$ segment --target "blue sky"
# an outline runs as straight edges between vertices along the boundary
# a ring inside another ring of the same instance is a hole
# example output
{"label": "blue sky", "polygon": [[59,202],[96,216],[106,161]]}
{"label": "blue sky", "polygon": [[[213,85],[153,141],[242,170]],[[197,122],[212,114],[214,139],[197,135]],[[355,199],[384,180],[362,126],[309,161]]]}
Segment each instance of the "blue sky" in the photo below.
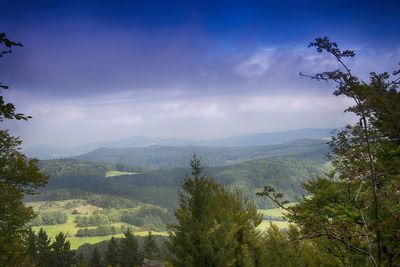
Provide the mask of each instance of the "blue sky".
{"label": "blue sky", "polygon": [[358,56],[348,64],[362,77],[366,79],[370,71],[393,70],[400,60],[400,3],[396,1],[160,1],[15,1],[2,2],[2,14],[0,18],[0,32],[6,32],[9,38],[23,43],[25,47],[14,49],[14,53],[0,60],[0,80],[11,87],[6,98],[16,103],[19,110],[34,116],[31,121],[5,124],[16,134],[21,136],[26,146],[44,143],[63,146],[142,135],[160,137],[176,137],[188,139],[204,139],[258,132],[264,132],[309,127],[339,127],[352,119],[341,112],[348,103],[346,99],[332,97],[333,86],[310,81],[299,76],[300,71],[312,73],[337,67],[328,55],[319,55],[306,45],[316,37],[327,36],[336,41],[344,48],[354,49]]}

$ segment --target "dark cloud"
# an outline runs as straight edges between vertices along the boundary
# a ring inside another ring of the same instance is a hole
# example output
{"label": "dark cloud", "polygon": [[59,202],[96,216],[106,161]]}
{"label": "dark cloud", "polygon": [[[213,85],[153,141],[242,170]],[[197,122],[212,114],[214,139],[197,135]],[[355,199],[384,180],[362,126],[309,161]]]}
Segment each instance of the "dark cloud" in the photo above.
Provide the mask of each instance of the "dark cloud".
{"label": "dark cloud", "polygon": [[[30,144],[43,142],[60,143],[80,143],[95,137],[99,140],[133,135],[174,136],[200,138],[214,137],[258,131],[279,130],[298,127],[323,127],[336,126],[345,121],[340,110],[347,104],[331,98],[332,86],[308,81],[297,74],[301,71],[312,73],[335,67],[335,62],[326,55],[318,55],[306,45],[315,37],[327,35],[347,48],[355,48],[359,56],[348,64],[366,79],[370,70],[392,70],[399,58],[399,19],[400,5],[395,1],[333,1],[329,2],[309,1],[161,1],[16,1],[2,4],[2,15],[0,19],[0,32],[6,32],[11,39],[24,43],[24,48],[16,48],[13,54],[1,59],[0,64],[1,81],[13,87],[8,95],[22,110],[33,115],[35,119],[26,127],[9,125]],[[189,123],[197,122],[190,130],[184,127]],[[209,128],[208,133],[198,132],[203,127]],[[107,130],[118,126],[118,133]]]}

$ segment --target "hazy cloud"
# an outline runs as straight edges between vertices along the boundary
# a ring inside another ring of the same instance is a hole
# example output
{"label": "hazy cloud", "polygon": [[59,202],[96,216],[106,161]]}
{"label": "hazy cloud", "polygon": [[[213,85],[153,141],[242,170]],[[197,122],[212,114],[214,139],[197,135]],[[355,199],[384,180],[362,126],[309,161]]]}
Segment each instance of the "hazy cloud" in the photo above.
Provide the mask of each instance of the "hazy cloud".
{"label": "hazy cloud", "polygon": [[22,42],[25,47],[14,49],[13,54],[0,59],[1,82],[12,86],[5,94],[8,99],[16,104],[18,111],[34,116],[30,122],[8,122],[3,125],[22,137],[26,146],[43,143],[59,145],[70,145],[142,135],[160,137],[179,137],[187,139],[205,139],[256,132],[263,132],[308,127],[338,127],[351,120],[351,116],[341,111],[349,104],[347,100],[333,97],[334,84],[316,82],[299,76],[300,71],[311,74],[337,68],[337,62],[327,54],[317,54],[314,48],[307,49],[307,45],[313,38],[328,35],[344,48],[355,49],[358,57],[347,61],[356,74],[367,80],[369,71],[390,71],[397,67],[400,60],[400,49],[398,35],[400,6],[390,1],[339,1],[317,4],[305,1],[276,2],[206,1],[162,1],[156,5],[146,1],[123,1],[113,5],[105,1],[88,1],[74,3],[70,1],[15,1],[2,4],[3,14],[0,18],[0,32],[6,32],[11,39]]}

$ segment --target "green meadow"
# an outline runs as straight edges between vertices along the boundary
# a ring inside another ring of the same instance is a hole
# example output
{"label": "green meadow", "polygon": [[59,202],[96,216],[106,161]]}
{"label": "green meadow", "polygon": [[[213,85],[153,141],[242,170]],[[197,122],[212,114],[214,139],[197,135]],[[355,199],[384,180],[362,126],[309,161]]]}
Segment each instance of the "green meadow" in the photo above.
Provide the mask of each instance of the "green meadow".
{"label": "green meadow", "polygon": [[[123,234],[100,236],[78,237],[75,235],[79,229],[88,228],[97,228],[95,227],[78,227],[74,221],[77,216],[87,216],[92,215],[93,211],[101,209],[95,206],[87,204],[84,200],[74,199],[75,200],[53,201],[48,201],[28,202],[27,205],[33,207],[35,211],[43,211],[47,212],[56,210],[66,212],[68,215],[67,223],[52,225],[35,226],[31,229],[37,233],[42,227],[45,230],[50,239],[54,239],[56,235],[63,231],[67,236],[67,240],[70,241],[72,249],[76,249],[80,246],[87,243],[92,244],[111,239],[112,236],[117,237],[122,237]],[[130,228],[136,236],[144,236],[148,234],[148,230],[123,222],[118,222],[108,225],[119,228],[123,225]],[[152,231],[152,235],[167,235],[167,232],[162,232]],[[80,214],[72,214],[72,209],[79,210]],[[71,206],[73,202],[75,205]]]}

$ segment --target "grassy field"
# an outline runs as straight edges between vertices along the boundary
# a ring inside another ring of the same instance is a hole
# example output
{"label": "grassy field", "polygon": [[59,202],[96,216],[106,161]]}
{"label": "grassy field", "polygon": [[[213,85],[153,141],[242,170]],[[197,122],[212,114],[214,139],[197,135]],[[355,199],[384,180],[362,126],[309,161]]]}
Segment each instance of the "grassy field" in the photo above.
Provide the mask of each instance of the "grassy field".
{"label": "grassy field", "polygon": [[[37,211],[62,211],[68,213],[68,219],[66,223],[54,225],[32,227],[32,231],[38,232],[42,228],[44,229],[49,237],[50,238],[54,239],[55,236],[61,232],[67,234],[67,238],[71,243],[71,248],[76,249],[80,246],[86,243],[92,244],[111,239],[113,235],[89,237],[76,237],[75,235],[80,228],[76,226],[75,220],[76,216],[83,216],[92,214],[94,210],[102,209],[92,205],[87,204],[85,200],[73,199],[74,200],[54,201],[47,201],[29,202],[25,204],[28,206],[32,206]],[[131,228],[135,235],[144,236],[148,234],[148,231],[142,229],[136,226],[121,222],[120,222],[109,225],[119,228],[123,225]],[[152,231],[152,235],[167,235],[167,232],[160,232]],[[73,210],[78,210],[80,214],[71,214]],[[120,237],[124,234],[118,234],[114,237]],[[84,227],[87,228],[96,228],[94,227]]]}
{"label": "grassy field", "polygon": [[[111,239],[112,235],[105,236],[85,237],[76,237],[75,235],[80,228],[76,226],[75,220],[76,216],[81,216],[90,215],[95,211],[101,209],[101,208],[88,204],[85,200],[77,199],[72,200],[56,201],[45,201],[31,202],[25,203],[29,206],[32,206],[37,211],[62,211],[68,213],[68,219],[66,223],[56,225],[32,227],[32,230],[36,232],[41,228],[45,230],[48,236],[53,239],[58,234],[61,232],[67,234],[67,238],[71,243],[71,248],[76,249],[80,246],[86,243],[92,244]],[[120,222],[109,225],[119,228],[123,225],[131,228],[135,235],[144,236],[148,234],[148,231],[140,228],[136,226],[121,222]],[[278,226],[281,229],[288,227],[288,222],[272,220],[263,220],[259,227],[260,230],[265,230],[269,227],[271,222]],[[283,209],[279,208],[272,209],[259,209],[260,213],[267,216],[280,217],[283,215]],[[167,236],[168,232],[158,232],[152,231],[152,235],[160,235]],[[80,214],[71,214],[75,209]],[[124,234],[118,234],[114,237],[120,237]],[[291,203],[287,205],[292,205],[295,203]],[[94,227],[85,227],[88,228],[96,228]]]}
{"label": "grassy field", "polygon": [[[94,244],[102,241],[111,239],[112,235],[105,236],[85,237],[76,237],[75,234],[80,228],[76,227],[74,220],[77,215],[68,214],[68,220],[66,223],[62,224],[46,226],[42,226],[32,227],[32,231],[38,232],[42,228],[44,229],[49,237],[53,239],[58,233],[62,232],[67,234],[67,238],[71,243],[71,249],[77,249],[81,245],[87,243]],[[115,223],[111,226],[119,227],[123,225],[128,226],[131,228],[135,235],[144,236],[148,234],[148,231],[144,231],[144,230],[136,226],[131,225],[126,223]],[[167,235],[167,232],[160,232],[152,231],[152,235]],[[123,236],[123,234],[118,234],[113,237],[119,237]],[[96,228],[94,227],[85,227],[88,228]]]}
{"label": "grassy field", "polygon": [[284,221],[275,221],[263,220],[261,224],[259,225],[258,229],[259,229],[263,231],[267,230],[270,226],[271,222],[272,223],[276,225],[281,229],[288,228],[289,224],[288,222]]}
{"label": "grassy field", "polygon": [[259,212],[264,215],[278,217],[282,217],[284,212],[284,210],[280,208],[275,208],[273,209],[259,209]]}
{"label": "grassy field", "polygon": [[[283,229],[284,228],[288,228],[289,224],[289,223],[285,221],[271,220],[262,220],[264,221],[260,224],[259,229],[265,230],[269,227],[271,222],[279,227],[279,228]],[[263,215],[267,216],[271,216],[281,218],[284,214],[285,211],[281,208],[275,208],[271,209],[259,209],[259,212]],[[291,206],[296,204],[296,202],[292,202],[285,205],[287,207]]]}
{"label": "grassy field", "polygon": [[136,172],[131,172],[115,171],[107,171],[105,175],[105,177],[112,177],[124,175],[131,175],[140,174]]}

